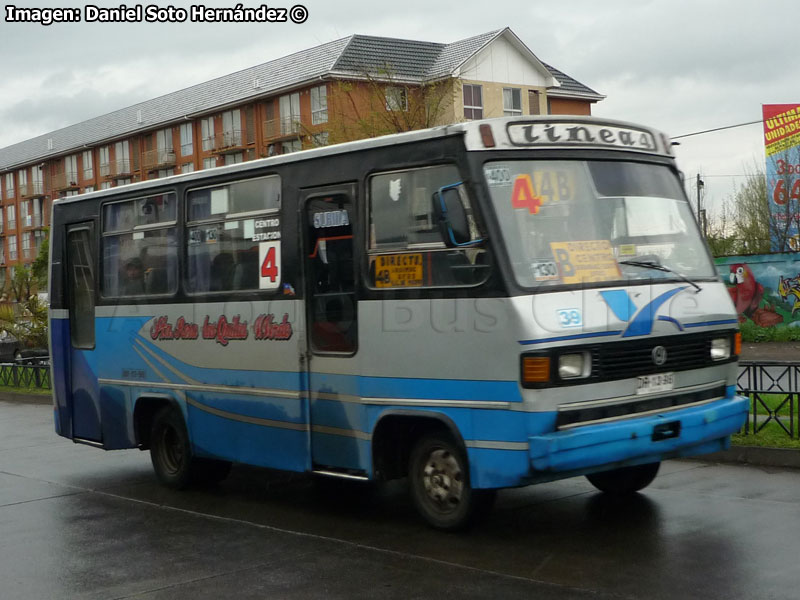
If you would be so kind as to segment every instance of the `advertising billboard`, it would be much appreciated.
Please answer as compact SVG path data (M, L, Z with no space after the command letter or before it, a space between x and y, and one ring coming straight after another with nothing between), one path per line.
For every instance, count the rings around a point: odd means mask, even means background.
M766 184L772 224L771 231L771 247L773 251L800 250L800 104L772 104L763 106L764 135L766 156Z

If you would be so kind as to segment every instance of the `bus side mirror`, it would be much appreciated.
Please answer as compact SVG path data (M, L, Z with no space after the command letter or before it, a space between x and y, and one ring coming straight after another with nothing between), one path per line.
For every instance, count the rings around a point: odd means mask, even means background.
M460 183L441 188L433 194L434 213L438 221L443 240L448 247L455 247L474 244L483 240L472 240L470 231L468 215L459 193Z

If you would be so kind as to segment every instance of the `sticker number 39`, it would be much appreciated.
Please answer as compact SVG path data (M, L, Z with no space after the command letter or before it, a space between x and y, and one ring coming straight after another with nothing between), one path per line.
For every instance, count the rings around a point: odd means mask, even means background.
M265 290L276 289L280 286L280 266L281 264L280 241L259 242L259 289Z
M580 309L562 309L556 311L559 319L559 323L563 329L564 328L578 327L582 326L582 315Z

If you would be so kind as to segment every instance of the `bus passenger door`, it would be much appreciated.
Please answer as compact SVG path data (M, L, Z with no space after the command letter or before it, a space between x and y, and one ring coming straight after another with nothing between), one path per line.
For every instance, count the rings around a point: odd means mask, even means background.
M308 190L303 196L303 211L306 299L308 350L308 385L310 400L311 456L314 470L361 470L367 468L363 418L359 397L357 352L358 348L358 328L356 286L356 262L354 258L355 184Z
M96 366L95 341L95 296L94 225L90 222L67 227L66 286L68 298L70 340L68 353L69 381L72 410L72 438L93 442L102 442L101 417Z

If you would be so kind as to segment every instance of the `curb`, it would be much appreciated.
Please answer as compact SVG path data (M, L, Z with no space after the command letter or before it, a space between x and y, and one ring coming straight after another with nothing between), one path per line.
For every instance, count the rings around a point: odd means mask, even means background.
M749 446L732 446L728 450L685 458L689 460L704 462L712 462L728 464L743 464L753 466L788 468L800 469L800 450L783 448L772 448Z
M36 404L48 405L52 405L52 395L34 394L19 392L0 392L0 401Z

